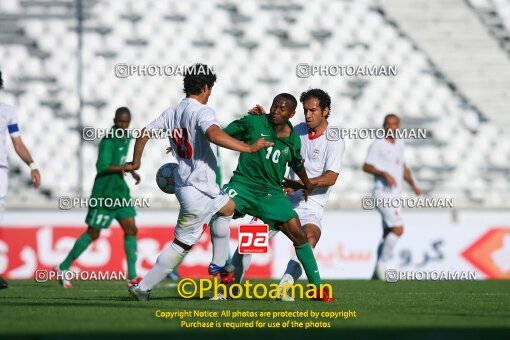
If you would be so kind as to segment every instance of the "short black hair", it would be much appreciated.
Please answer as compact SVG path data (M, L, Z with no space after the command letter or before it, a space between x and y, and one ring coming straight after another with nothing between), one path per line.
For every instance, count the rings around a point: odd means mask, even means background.
M285 99L292 103L292 109L294 112L297 106L297 101L295 97L291 94L287 93L280 93L273 99L275 100L280 97Z
M384 117L383 126L386 125L387 119L390 118L396 118L398 122L400 122L400 118L394 113L390 113L388 114Z
M4 89L3 88L3 82L2 73L0 70L0 90Z
M121 115L125 114L129 114L127 115L131 116L131 114L130 110L126 107L120 107L116 109L115 114L115 119L118 119Z
M304 104L305 101L311 98L315 98L319 101L319 105L322 111L327 107L330 111L331 109L331 98L328 93L321 89L315 88L316 89L311 89L302 93L300 96L300 102ZM330 116L329 112L326 118Z
M184 87L183 91L187 96L192 95L199 95L206 84L210 89L214 84L217 78L213 68L201 63L197 63L193 65L186 68L185 74L183 82L184 83Z

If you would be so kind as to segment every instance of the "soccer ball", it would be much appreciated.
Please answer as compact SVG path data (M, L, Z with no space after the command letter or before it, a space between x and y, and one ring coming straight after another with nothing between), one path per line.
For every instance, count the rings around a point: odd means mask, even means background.
M156 181L159 188L164 192L168 194L175 194L175 188L174 171L176 171L179 165L175 163L167 163L162 165L157 172L156 177Z

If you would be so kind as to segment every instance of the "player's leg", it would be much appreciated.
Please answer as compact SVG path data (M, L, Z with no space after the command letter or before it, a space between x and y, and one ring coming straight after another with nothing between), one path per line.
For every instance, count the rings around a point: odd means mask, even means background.
M210 224L213 248L213 257L209 267L213 274L221 268L222 268L226 265L229 256L230 230L230 223L235 211L235 203L231 198L213 217Z
M403 223L401 217L401 213L399 208L387 208L379 208L383 222L383 233L382 238L378 247L376 264L374 273L374 277L384 280L387 267L387 264L391 258L395 247L404 230Z
M191 186L176 189L176 195L179 201L180 205L179 217L174 232L175 238L171 245L164 250L159 256L154 266L140 282L129 289L130 294L135 298L139 300L149 300L150 290L160 282L181 262L188 253L191 248L200 238L205 228L212 217L215 214L226 204L229 198L223 193L213 199Z
M236 250L232 259L232 264L234 267L234 276L235 282L241 283L243 281L245 273L249 270L251 264L252 254L239 254L239 246ZM277 235L278 230L269 230L269 239ZM255 224L260 223L260 219L253 217L249 224Z
M312 248L298 218L295 217L279 226L279 229L293 242L297 257L303 267L309 282L319 288L321 283L319 271L313 252Z
M119 223L124 232L124 245L126 256L127 267L128 277L128 283L130 287L133 284L138 283L141 279L137 277L136 267L137 255L137 234L138 230L136 226L134 216L128 217L127 218L127 214L121 215L116 216ZM134 208L133 211L134 214Z
M300 263L296 254L288 261L287 267L279 285L283 285L285 283L289 283L294 284L301 276L303 271ZM319 240L321 235L321 231L320 227L311 223L304 225L303 228L311 247L314 249Z
M85 221L88 226L87 230L78 238L67 256L62 263L55 268L56 273L68 271L72 264L88 247L88 246L100 236L100 230L104 228L108 228L113 218L110 210L98 208L90 208ZM66 288L70 288L71 286L70 282L61 274L59 277L59 282Z

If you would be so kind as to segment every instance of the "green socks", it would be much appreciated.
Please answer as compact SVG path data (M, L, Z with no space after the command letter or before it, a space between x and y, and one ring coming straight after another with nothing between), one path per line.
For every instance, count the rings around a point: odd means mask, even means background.
M136 271L137 249L137 242L136 235L124 235L124 244L126 255L128 274L129 281L137 277Z
M64 261L60 264L59 268L62 270L68 270L70 267L73 261L81 255L87 248L92 242L91 238L87 233L83 233L76 241L73 247L68 255Z
M308 241L307 243L299 246L295 246L296 254L303 267L308 279L309 283L314 284L319 290L321 281L317 263L313 253L313 250Z

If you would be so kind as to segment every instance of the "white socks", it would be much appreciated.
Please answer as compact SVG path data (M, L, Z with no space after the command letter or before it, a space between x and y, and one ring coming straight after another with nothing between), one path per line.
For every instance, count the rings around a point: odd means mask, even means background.
M378 263L385 263L390 260L394 248L396 244L399 239L399 236L392 232L391 232L387 234L387 235L382 241L379 247L378 252Z
M211 226L211 230L213 249L213 254L212 263L221 267L225 266L229 256L230 248L229 244L230 242L230 223L233 215L231 216L215 216L212 221Z
M232 266L233 264L235 268L234 270L234 274L235 282L237 283L241 283L244 277L244 275L249 268L251 263L252 254L240 254L239 252L239 248L237 248L232 259Z
M144 291L152 290L152 288L164 279L182 260L186 256L189 251L185 250L174 242L168 247L159 255L157 260L153 267L141 281L139 284L140 289Z
M294 255L288 263L284 276L282 279L282 281L285 277L285 275L290 275L292 278L294 284L299 278L303 272L301 265L296 255Z

